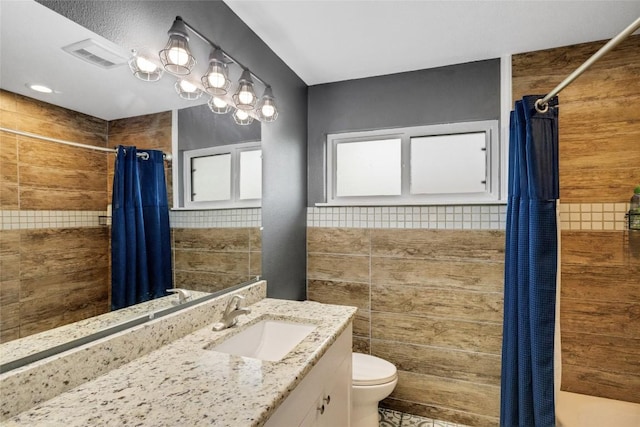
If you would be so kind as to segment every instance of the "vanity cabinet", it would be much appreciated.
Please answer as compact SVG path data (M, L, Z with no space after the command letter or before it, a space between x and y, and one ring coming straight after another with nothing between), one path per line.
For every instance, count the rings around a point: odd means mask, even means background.
M349 427L350 419L352 364L352 328L351 323L312 369L292 392L265 424L265 427L338 427Z

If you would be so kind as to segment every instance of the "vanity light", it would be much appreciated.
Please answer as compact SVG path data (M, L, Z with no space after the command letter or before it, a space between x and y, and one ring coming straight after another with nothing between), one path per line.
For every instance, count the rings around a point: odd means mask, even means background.
M215 47L210 53L209 62L209 66L207 71L201 80L205 90L212 95L225 95L230 87L231 83L228 77L228 68L221 50Z
M225 114L229 112L232 108L224 99L214 96L208 101L208 105L212 112L219 114Z
M196 85L189 81L185 79L181 79L176 82L174 86L177 92L181 98L188 100L195 100L201 97L203 92L196 86Z
M134 75L141 80L146 81L156 81L160 79L164 72L162 68L142 54L139 54L136 50L132 50L132 56L128 62L130 68Z
M271 86L181 18L177 16L168 32L169 40L165 47L159 53L161 66L157 65L155 60L145 55L134 54L129 63L132 71L140 80L151 81L159 80L164 70L179 77L191 74L196 62L189 46L189 31L203 41L211 48L207 70L199 81L182 79L175 83L174 87L181 98L191 100L198 99L205 91L212 96L207 103L211 111L217 114L225 114L235 109L233 117L237 124L244 125L250 124L255 119L264 122L273 122L279 116ZM229 91L232 84L228 74L242 71L235 93L231 97ZM265 89L263 95L259 100L256 94L254 79Z
M166 46L159 53L160 59L166 71L170 72L177 75L189 75L196 63L195 57L192 54L188 44L189 38L185 24L181 17L177 16L173 24L168 32L169 36L169 40Z
M247 111L240 109L236 109L233 114L233 118L237 125L248 125L252 123L253 121L253 117L249 115Z
M254 107L257 101L254 89L253 90L254 83L252 79L251 74L248 69L244 69L238 83L238 88L236 92L233 96L233 100L237 109L246 110L252 110Z
M271 87L267 86L264 91L263 95L256 108L259 121L272 122L276 120L278 114L277 109L275 105L275 99Z

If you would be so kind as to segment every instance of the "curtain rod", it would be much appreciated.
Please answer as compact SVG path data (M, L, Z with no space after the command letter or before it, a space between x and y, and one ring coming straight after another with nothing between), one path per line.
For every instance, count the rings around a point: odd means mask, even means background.
M548 105L548 101L570 84L585 71L605 54L611 50L640 27L640 17L639 17L620 33L609 41L571 74L567 77L543 98L537 100L535 104L536 108L539 112L546 112Z
M22 136L44 140L51 142L82 148L98 151L112 153L116 153L118 149L112 148L100 147L96 146L63 140L44 136L28 132L26 132L0 127L0 131L2 131ZM168 161L172 161L172 154L163 152L163 156L164 160ZM145 155L142 153L138 153L139 158Z

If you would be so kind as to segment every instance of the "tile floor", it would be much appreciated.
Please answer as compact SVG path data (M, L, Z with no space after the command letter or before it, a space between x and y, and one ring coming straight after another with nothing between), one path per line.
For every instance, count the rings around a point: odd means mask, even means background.
M386 409L380 408L379 411L380 427L466 427L466 426L459 424L431 419Z

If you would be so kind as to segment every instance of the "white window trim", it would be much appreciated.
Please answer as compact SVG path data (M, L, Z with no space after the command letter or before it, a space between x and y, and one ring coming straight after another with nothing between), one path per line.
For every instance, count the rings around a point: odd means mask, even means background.
M242 208L257 208L261 207L261 198L255 199L239 200L239 193L240 165L240 152L261 149L261 144L259 140L258 142L252 142L211 147L199 149L189 150L183 152L183 168L184 196L184 209L219 209ZM211 156L221 154L231 154L231 199L224 201L191 201L192 190L191 173L191 159L196 157Z
M326 151L326 184L325 191L327 203L317 203L316 206L374 206L397 205L444 205L467 204L504 204L506 199L506 183L500 183L506 174L501 174L501 163L506 155L506 144L502 144L499 135L499 120L466 122L366 131L332 134L327 134ZM481 193L418 195L410 195L410 142L412 137L441 135L474 132L486 132L487 138L487 181L488 191ZM338 143L385 139L400 138L402 142L402 196L345 197L337 197L335 183L336 147Z

